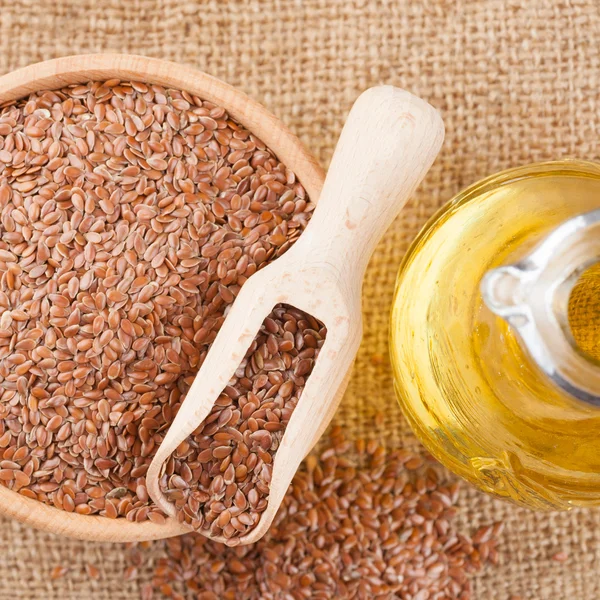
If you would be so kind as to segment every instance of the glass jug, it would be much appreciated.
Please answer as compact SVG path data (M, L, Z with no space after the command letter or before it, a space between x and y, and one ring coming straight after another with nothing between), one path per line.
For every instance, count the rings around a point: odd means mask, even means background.
M419 438L439 461L483 490L536 509L567 509L573 506L600 505L600 165L589 162L566 160L526 166L496 174L468 188L434 215L411 246L398 274L391 319L391 354L397 395L406 415Z

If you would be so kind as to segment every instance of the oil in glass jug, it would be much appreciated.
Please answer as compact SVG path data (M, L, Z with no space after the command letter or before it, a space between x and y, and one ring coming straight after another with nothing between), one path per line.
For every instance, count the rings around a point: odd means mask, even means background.
M490 177L463 191L430 220L408 251L398 277L391 319L391 351L397 397L418 437L439 461L483 490L535 509L567 509L574 506L600 505L600 164L566 160L519 167Z

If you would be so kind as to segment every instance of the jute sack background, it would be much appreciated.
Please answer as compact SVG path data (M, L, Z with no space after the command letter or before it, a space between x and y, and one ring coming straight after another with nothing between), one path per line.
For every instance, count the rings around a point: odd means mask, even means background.
M442 112L448 131L443 151L418 193L382 241L368 271L364 292L365 336L351 382L336 419L353 435L384 437L390 445L416 445L397 407L387 358L388 316L396 271L408 244L429 216L461 188L492 172L533 161L570 156L595 159L599 156L600 4L592 0L121 0L0 0L0 71L5 72L30 63L62 55L89 52L130 52L165 58L198 67L241 88L283 119L326 166L346 114L357 95L372 84L387 83L405 87L429 100ZM501 566L484 570L474 581L476 600L506 600L515 594L531 600L591 600L599 598L600 512L579 510L566 514L534 514L484 496L464 485L460 519L465 529L494 520L506 520ZM139 581L123 582L124 547L71 541L36 532L12 522L0 521L0 599L138 599L140 583L149 573L141 571ZM85 563L95 564L103 574L100 581L89 582L82 569ZM71 568L65 577L51 582L50 571L59 564ZM379 410L387 414L384 430L372 427L372 417ZM550 560L559 549L569 555L565 564Z

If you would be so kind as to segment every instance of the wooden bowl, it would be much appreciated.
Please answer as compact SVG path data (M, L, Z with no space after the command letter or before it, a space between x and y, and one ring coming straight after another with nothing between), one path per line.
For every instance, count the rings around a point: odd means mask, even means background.
M200 71L171 62L139 56L112 54L95 54L65 57L28 66L0 77L0 103L15 100L37 91L58 89L71 84L110 79L134 80L182 90L224 107L231 116L259 137L287 167L293 170L313 201L318 198L324 179L324 172L318 163L288 129L262 106L243 93L221 81ZM0 485L0 514L7 516L40 529L80 539L120 542L159 539L189 532L188 528L169 518L163 526L151 522L133 523L123 518L114 519L98 516L88 516L69 513L23 496Z

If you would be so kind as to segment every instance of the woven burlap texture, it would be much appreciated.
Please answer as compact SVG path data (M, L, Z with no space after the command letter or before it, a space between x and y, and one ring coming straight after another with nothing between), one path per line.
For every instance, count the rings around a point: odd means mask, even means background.
M416 445L396 405L387 355L388 315L397 268L410 241L433 212L466 185L498 170L534 161L569 156L596 159L599 152L600 103L597 90L600 64L600 6L597 0L77 0L0 0L0 71L5 72L27 64L62 55L91 52L129 52L169 59L200 68L239 87L280 116L326 166L350 104L364 88L381 83L396 84L424 97L440 109L446 124L446 141L439 158L418 193L380 243L368 271L364 291L365 336L347 393L336 419L355 435L384 436L388 443ZM600 557L600 512L576 510L568 514L535 514L489 498L464 485L460 519L464 528L495 520L505 520L500 566L483 571L474 579L475 600L507 600L514 594L530 600L594 600L600 597L600 579L595 571ZM0 599L139 599L139 581L123 582L125 549L121 546L70 541L34 531L14 522L0 521ZM83 572L84 563L94 563L101 571L101 579L90 583ZM49 572L58 564L71 567L65 578L50 582ZM372 415L383 410L387 415L384 431L372 428ZM559 549L569 554L565 564L550 559Z

